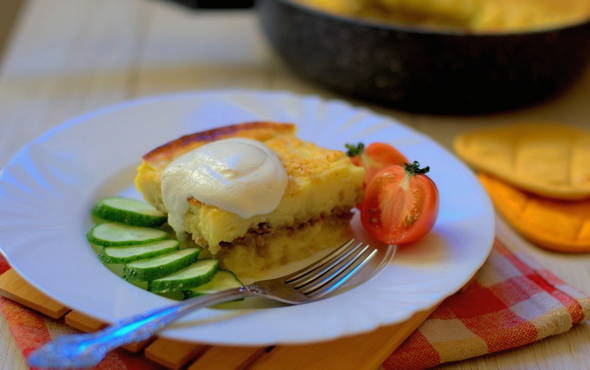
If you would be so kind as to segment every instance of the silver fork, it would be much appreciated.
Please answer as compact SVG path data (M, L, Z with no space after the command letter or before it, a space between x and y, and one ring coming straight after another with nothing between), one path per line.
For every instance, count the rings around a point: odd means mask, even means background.
M392 258L392 253L378 253L379 249L373 247L368 244L351 239L320 260L294 273L274 279L259 281L249 285L189 299L174 305L156 309L118 322L96 333L63 336L49 343L32 353L28 359L28 364L35 367L66 368L90 367L99 363L109 351L126 344L145 340L176 320L198 309L222 302L253 296L258 296L290 304L302 304L323 298L340 287L368 265L372 260L379 263L371 275L375 274L384 265L383 261ZM382 261L373 260L380 255Z

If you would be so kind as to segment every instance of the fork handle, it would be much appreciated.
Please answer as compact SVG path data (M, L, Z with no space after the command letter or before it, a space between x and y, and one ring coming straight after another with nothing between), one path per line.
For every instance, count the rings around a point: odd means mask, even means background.
M140 341L147 339L168 325L192 312L205 307L219 303L247 297L251 295L248 287L239 287L201 296L195 297L167 307L160 308L126 319L121 320L113 325L93 334L95 343L99 345L107 346L108 350L127 344Z
M198 309L219 303L255 295L252 287L246 286L226 290L189 299L176 304L153 310L130 318L124 319L100 331L94 333L61 337L56 341L46 344L55 353L60 353L64 358L63 364L74 364L78 356L79 350L90 351L102 355L96 357L96 364L111 350L123 345L148 339L160 330L173 322ZM43 351L39 351L39 355L32 354L29 358L29 363L34 366L41 367L64 367L52 362L48 364L49 359L44 359L42 355Z

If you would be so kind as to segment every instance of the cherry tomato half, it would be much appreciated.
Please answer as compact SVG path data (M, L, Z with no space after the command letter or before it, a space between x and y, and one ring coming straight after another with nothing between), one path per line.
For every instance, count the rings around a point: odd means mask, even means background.
M428 172L428 167L420 170L418 162L402 166L396 165L384 168L376 173L367 186L365 197L361 205L361 220L364 227L373 237L385 243L402 245L412 243L420 239L432 229L438 213L438 191L435 183L424 173Z
M364 167L366 171L365 178L365 185L368 184L373 177L379 170L392 165L403 165L409 162L407 158L398 150L389 144L378 142L369 144L365 149L361 143L356 146L348 146L350 151L351 147L354 153L361 152L351 158L353 164Z

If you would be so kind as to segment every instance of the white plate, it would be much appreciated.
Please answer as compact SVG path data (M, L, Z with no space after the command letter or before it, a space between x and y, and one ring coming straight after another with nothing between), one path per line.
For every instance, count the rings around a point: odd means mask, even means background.
M386 141L396 146L410 158L432 166L431 174L440 189L440 214L432 233L416 245L401 248L393 263L373 279L342 294L307 305L245 310L202 310L163 332L164 337L219 344L252 345L312 342L368 331L382 325L403 321L418 311L429 308L462 287L484 262L491 248L494 232L494 220L491 204L472 173L453 156L430 139L388 118L336 101L324 101L315 97L301 97L286 93L232 90L182 94L148 98L103 109L62 124L25 146L5 167L0 178L0 247L10 264L28 281L43 292L70 307L101 320L111 322L171 302L166 299L135 287L111 273L97 259L85 239L85 233L91 225L89 211L97 199L104 196L131 193L134 169L143 154L155 147L181 135L228 124L254 120L295 122L302 138L330 148L341 149L345 143Z

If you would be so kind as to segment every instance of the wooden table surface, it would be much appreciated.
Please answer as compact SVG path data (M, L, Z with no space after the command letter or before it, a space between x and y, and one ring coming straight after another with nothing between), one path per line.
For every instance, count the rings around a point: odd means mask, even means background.
M0 167L24 144L49 128L73 116L111 104L141 96L197 89L241 88L287 90L297 93L318 95L328 98L342 98L293 76L273 55L258 29L255 15L249 11L225 11L190 12L179 7L155 1L137 0L28 0L1 62L0 79ZM430 135L448 148L454 136L470 128L528 120L552 120L590 128L590 71L560 98L534 107L501 114L470 117L446 117L410 114L377 107L370 107ZM565 334L514 350L445 366L449 369L590 369L590 324L586 322ZM514 248L527 250L569 283L590 294L590 255L563 255L542 251L523 241L500 220L497 231L510 239ZM26 368L4 322L0 318L0 370L16 370ZM368 105L354 100L358 105Z

